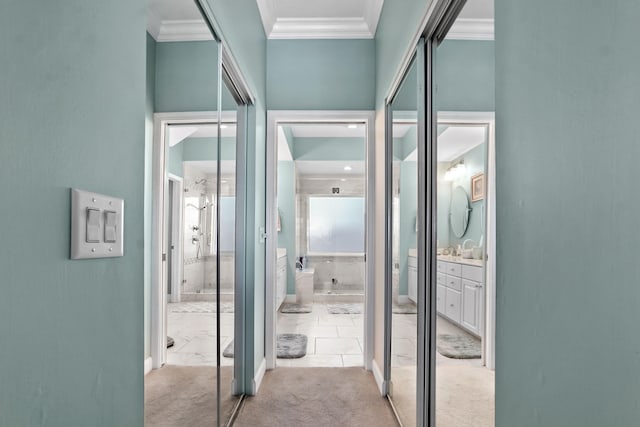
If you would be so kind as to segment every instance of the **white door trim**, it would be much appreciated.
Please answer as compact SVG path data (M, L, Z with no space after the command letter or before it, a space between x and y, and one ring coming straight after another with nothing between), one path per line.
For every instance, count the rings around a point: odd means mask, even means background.
M364 326L364 367L368 370L372 369L374 334L374 279L375 217L375 111L359 111L317 110L301 111L273 110L267 112L267 182L267 214L266 281L265 304L265 356L267 369L274 369L276 365L276 322L277 318L275 305L277 244L277 209L276 202L277 182L276 178L277 166L277 123L312 123L316 122L329 123L350 123L357 122L366 124L367 129L366 140L366 194L367 200L366 255Z
M495 275L496 267L496 207L495 138L495 112L438 112L438 122L443 121L452 123L483 124L488 126L487 167L487 180L486 211L487 215L486 224L486 252L488 257L485 267L485 317L482 321L484 326L483 343L484 364L490 369L495 370L495 313L496 291Z
M166 315L167 291L165 278L167 274L166 264L163 260L163 250L167 244L168 237L165 232L167 218L165 201L168 196L168 184L166 162L167 144L166 140L167 126L173 124L193 124L216 123L218 119L218 112L214 111L207 112L180 112L154 113L153 155L152 166L152 192L153 196L152 211L152 276L150 298L150 326L152 369L158 369L166 363ZM236 120L236 112L222 112L221 117L222 122Z

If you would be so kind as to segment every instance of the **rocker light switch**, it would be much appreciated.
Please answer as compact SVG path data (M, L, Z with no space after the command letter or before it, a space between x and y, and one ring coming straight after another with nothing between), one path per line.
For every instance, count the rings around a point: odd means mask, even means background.
M115 243L117 234L116 231L116 212L112 211L105 211L105 228L104 226L105 232L104 241L108 243Z
M71 189L71 236L70 259L102 258L117 257L123 256L124 244L124 200L96 193L88 192L77 189Z
M100 242L100 209L87 208L86 213L86 243L96 243Z

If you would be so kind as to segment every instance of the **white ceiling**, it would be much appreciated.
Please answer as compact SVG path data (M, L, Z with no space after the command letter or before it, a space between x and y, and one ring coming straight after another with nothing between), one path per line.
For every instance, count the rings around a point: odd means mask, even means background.
M173 125L169 126L169 145L172 147L178 144L187 138L206 138L217 137L218 128L216 124L204 124L202 125ZM236 123L226 123L222 122L221 137L236 137Z
M209 175L217 173L217 161L188 161L185 162L199 170L202 174ZM221 175L230 175L235 174L236 168L236 162L233 160L221 160Z
M457 126L453 125L446 128L438 137L438 162L448 162L453 160L475 147L486 141L486 127L482 126Z
M338 176L345 179L354 178L364 178L365 170L365 162L361 161L295 161L296 170L299 175L329 176ZM347 166L351 167L351 171L346 171L343 169Z
M325 137L337 138L342 137L350 138L365 137L365 133L366 129L364 123L342 123L338 124L318 123L312 124L301 124L283 125L290 129L294 138Z
M384 0L324 0L320 1L284 0L256 0L267 37L274 39L329 39L374 38ZM156 41L179 41L210 40L212 37L193 0L147 0L147 29ZM484 40L493 38L493 0L469 0L447 37L451 39L477 39Z

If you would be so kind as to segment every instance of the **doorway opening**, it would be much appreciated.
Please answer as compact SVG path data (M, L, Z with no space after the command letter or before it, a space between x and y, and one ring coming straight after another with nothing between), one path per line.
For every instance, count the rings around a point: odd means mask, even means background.
M372 337L368 323L372 293L369 289L371 279L370 266L366 261L372 239L367 238L372 224L371 213L373 181L368 179L371 170L368 166L373 118L371 113L269 112L267 184L267 234L273 236L267 249L266 350L268 370L277 366L296 367L321 367L370 366ZM287 353L293 345L295 351Z

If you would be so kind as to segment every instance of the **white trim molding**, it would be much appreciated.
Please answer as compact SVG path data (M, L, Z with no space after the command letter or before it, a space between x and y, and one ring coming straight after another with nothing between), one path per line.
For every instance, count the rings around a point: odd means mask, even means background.
M357 18L277 18L269 35L269 39L372 39L374 35L364 18L359 17Z
M337 17L333 18L321 17L278 17L276 0L257 0L258 7L262 20L266 36L271 39L374 39L384 0L372 0L365 2L362 12L362 16L352 17Z
M158 33L154 38L155 38L157 42L171 42L194 41L202 41L213 40L213 37L209 28L204 21L200 19L194 20L164 20L160 22Z
M152 369L152 359L151 357L147 357L144 361L144 375L147 375Z
M447 34L446 39L459 40L494 40L494 19L461 19L456 20Z
M267 359L263 358L256 373L252 382L252 388L250 391L249 395L255 396L257 394L266 371L266 360Z
M384 379L384 377L375 359L373 360L372 361L372 372L377 385L381 396L386 396L387 394L386 385Z

